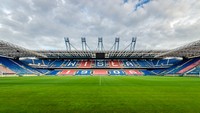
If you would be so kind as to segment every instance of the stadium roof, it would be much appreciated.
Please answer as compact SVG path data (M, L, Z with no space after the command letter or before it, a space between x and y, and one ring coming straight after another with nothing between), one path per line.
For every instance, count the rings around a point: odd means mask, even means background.
M175 49L169 51L158 55L155 57L183 57L190 58L199 57L200 55L200 40L193 42L188 44Z
M34 51L36 52L44 55L48 57L46 58L96 58L96 54L98 53L102 53L105 54L105 58L154 58L155 56L160 54L163 53L167 52L168 51L154 50L145 50L129 51L67 51L63 50L59 51L55 50L44 50L42 51Z
M11 58L26 57L34 57L32 56L37 57L47 57L43 55L38 53L31 50L26 49L24 48L10 43L0 40L0 56L13 57Z
M28 57L47 58L97 58L97 53L103 53L105 56L105 58L156 58L175 57L183 57L190 58L199 57L200 55L200 40L193 42L178 48L171 50L136 50L132 51L128 50L112 51L95 51L89 50L91 51L85 50L84 51L78 50L73 50L69 51L65 50L39 50L41 51L29 50L27 49L1 40L0 43L0 56L4 56L13 58Z

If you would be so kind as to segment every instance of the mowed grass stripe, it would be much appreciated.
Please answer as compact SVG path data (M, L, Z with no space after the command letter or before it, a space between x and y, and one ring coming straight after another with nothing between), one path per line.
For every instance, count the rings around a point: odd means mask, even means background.
M146 113L144 112L153 113L178 113L176 112L187 113L191 112L195 113L199 112L200 104L200 78L186 77L160 77L138 76L140 77L132 76L101 76L101 85L99 85L100 77L96 76L74 76L72 77L22 77L4 78L0 78L0 113L11 113L42 112L40 113L49 112L55 112L60 113L64 112L75 113L109 113L113 112L118 113Z

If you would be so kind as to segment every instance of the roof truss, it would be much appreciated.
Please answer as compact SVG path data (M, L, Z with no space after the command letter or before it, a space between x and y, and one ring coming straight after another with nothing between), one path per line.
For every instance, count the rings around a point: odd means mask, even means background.
M193 42L183 46L177 48L161 54L157 55L156 57L184 57L189 58L200 57L200 40Z
M13 44L0 40L0 55L3 56L14 58L25 57L47 57L43 55L33 51L29 50Z
M99 51L95 51L83 50L85 51L77 50L70 51L64 50L45 50L39 51L29 50L19 46L0 40L0 56L13 57L11 58L28 57L48 58L96 58L96 53L105 53L105 58L155 58L174 57L185 57L189 58L200 57L200 40L193 42L175 49L171 50L141 50L129 51L125 50L119 51L104 51L106 50Z

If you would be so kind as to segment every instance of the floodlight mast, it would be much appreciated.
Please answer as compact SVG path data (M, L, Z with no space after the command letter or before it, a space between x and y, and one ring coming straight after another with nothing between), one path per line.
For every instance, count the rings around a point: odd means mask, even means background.
M116 36L115 41L113 45L110 50L111 52L112 50L115 51L111 53L107 56L111 57L109 56L115 56L117 51L119 50L119 43L120 39L121 38L117 37Z
M124 49L118 52L117 55L114 56L119 57L126 55L127 55L127 53L135 51L136 41L137 38L136 37L132 37L132 39L131 43L127 45ZM126 50L129 48L130 48L130 50Z
M103 39L104 38L100 37L98 39L98 45L97 50L99 51L103 51L104 47L103 46Z
M71 44L68 37L64 37L66 48L67 51L71 51Z
M114 51L118 51L119 49L119 43L120 39L121 38L117 37L115 39L114 47Z
M87 50L86 45L86 38L85 37L81 37L82 47L83 52L84 51Z
M84 55L87 56L91 56L92 58L92 54L88 51L92 51L91 50L86 41L86 38L85 37L81 37L82 47L82 51L84 51Z
M86 38L85 37L81 37L82 46L82 50L85 51L91 51L91 50L86 41Z
M134 51L135 49L137 37L132 37L132 41L130 47L130 51Z

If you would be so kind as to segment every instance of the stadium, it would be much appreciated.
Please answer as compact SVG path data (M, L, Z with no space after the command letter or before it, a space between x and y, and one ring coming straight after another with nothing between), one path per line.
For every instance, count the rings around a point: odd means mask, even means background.
M57 50L30 50L14 44L1 40L0 45L0 70L1 74L0 83L1 90L0 97L0 103L1 105L0 112L11 112L15 113L28 112L45 112L49 113L56 112L64 112L101 113L103 112L108 113L113 112L118 113L125 112L130 113L132 112L137 113L146 112L150 113L161 112L165 113L190 112L194 113L199 112L199 93L200 81L199 77L200 67L200 40L196 41L172 50L135 50L136 38L133 38L129 45L123 50L118 50L119 46L119 38L116 38L111 50L104 50L103 38L98 38L97 46L97 50L90 50L85 38L81 38L82 44L82 50L77 50L70 42L69 38L65 38L66 50L59 51Z
M152 75L161 75L166 76L170 75L179 76L186 76L190 75L195 76L199 76L200 70L200 40L196 41L172 50L135 50L136 38L132 38L132 40L128 46L123 50L119 50L119 38L116 38L114 44L110 50L104 50L103 43L103 38L98 38L97 46L98 44L97 50L91 50L86 41L86 38L81 38L82 44L82 50L77 50L70 42L69 38L65 38L66 50L56 51L58 50L41 50L43 51L35 50L30 50L21 47L17 45L12 44L8 42L2 41L0 46L1 50L1 57L0 61L1 65L0 71L1 75L21 75L19 76L28 75L50 75L65 76L69 75L80 76L89 75L93 76L98 75L108 75L112 76L117 75L121 76L132 75L145 75L143 76Z
M1 0L0 9L0 113L200 113L200 40L199 36L200 30L200 5L198 0L97 0Z

